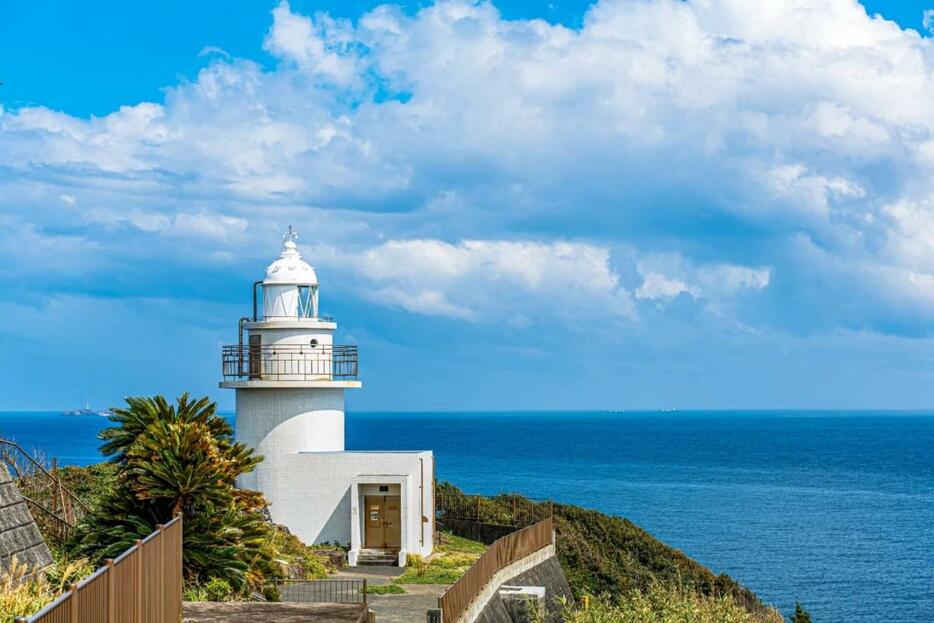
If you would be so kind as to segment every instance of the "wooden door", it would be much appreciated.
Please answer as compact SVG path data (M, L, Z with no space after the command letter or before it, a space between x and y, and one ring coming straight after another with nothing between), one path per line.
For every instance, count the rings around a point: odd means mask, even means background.
M365 524L364 547L368 548L389 549L401 549L401 496L373 495L366 495L365 500Z
M249 379L262 379L262 338L261 334L251 334L249 336L248 358L249 374Z
M396 549L401 548L401 496L384 496L384 532L385 548Z

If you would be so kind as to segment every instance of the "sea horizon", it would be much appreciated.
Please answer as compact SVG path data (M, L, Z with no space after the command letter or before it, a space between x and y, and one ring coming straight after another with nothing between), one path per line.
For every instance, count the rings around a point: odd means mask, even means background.
M492 494L510 492L582 506L625 517L718 573L727 573L785 612L799 599L821 623L858 623L882 620L934 620L934 574L927 560L934 547L934 459L934 413L923 411L818 410L566 411L517 411L409 412L349 410L346 422L347 450L434 450L438 476L471 493ZM65 463L86 464L101 461L97 432L111 424L107 417L71 416L45 411L0 411L0 432ZM393 417L398 426L373 425ZM233 411L219 411L232 422Z
M806 414L823 415L835 414L849 416L872 415L911 415L934 416L934 407L904 408L819 408L804 407L784 408L666 408L644 409L611 408L571 409L498 408L478 409L357 409L346 407L345 413L381 415L415 415L466 414L476 415L491 414L647 414L659 415L696 414L715 414L724 415L737 414L745 416L761 414L768 415L802 415ZM81 407L70 406L61 408L8 408L0 409L0 414L15 413L57 413L62 414ZM102 411L120 407L117 405L109 406L90 406L91 410ZM217 408L218 413L234 415L235 408ZM106 417L89 415L79 417Z

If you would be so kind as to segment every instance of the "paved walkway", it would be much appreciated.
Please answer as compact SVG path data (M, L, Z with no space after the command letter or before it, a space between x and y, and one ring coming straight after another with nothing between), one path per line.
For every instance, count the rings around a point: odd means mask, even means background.
M377 623L418 623L426 620L426 610L437 607L437 598L449 585L417 584L402 584L407 594L393 595L367 595L368 606L377 613ZM398 567L348 567L331 577L353 579L365 579L372 584L386 584L406 571Z
M285 603L271 602L185 602L183 609L183 623L359 623L363 610L362 605L358 604Z

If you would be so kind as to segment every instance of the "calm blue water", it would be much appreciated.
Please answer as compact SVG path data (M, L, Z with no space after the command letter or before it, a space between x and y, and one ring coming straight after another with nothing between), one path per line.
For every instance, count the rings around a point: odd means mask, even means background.
M433 449L438 457L438 476L474 493L512 491L587 506L627 517L718 572L727 572L788 613L797 598L809 608L817 623L898 622L934 621L934 414L893 414L696 412L671 414L649 413L602 414L584 413L352 414L347 419L347 449ZM0 432L69 463L84 464L98 460L94 434L108 422L94 418L70 418L48 413L0 413Z

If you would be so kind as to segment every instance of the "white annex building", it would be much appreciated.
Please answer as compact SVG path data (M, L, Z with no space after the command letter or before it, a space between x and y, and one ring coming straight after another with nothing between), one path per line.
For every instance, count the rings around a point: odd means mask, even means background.
M253 283L253 315L240 319L238 345L222 347L223 379L219 386L236 391L236 433L238 440L249 445L265 458L255 471L242 478L238 485L264 493L274 522L284 525L306 543L338 543L349 546L349 564L388 560L404 566L408 554L428 555L432 552L434 528L434 458L432 452L345 452L344 427L344 390L360 388L357 347L333 344L336 321L319 315L319 286L314 268L300 258L291 226L283 239L281 256L267 267L264 280Z

